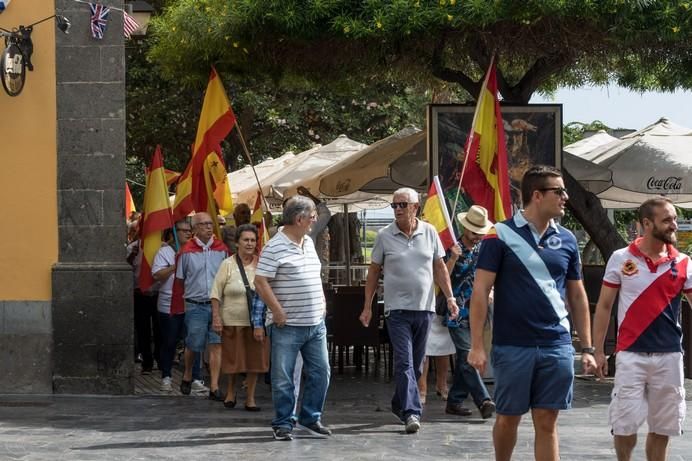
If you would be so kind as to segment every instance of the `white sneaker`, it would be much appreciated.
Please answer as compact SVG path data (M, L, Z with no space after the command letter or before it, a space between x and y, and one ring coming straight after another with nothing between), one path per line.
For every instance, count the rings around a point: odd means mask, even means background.
M420 428L420 417L414 414L412 414L407 417L405 425L405 429L406 433L410 433L409 434L418 432Z
M209 391L209 388L207 388L202 380L193 380L191 386L191 390L196 393L200 393L203 392L205 393Z
M162 392L172 392L172 378L170 377L164 377L162 380L160 390Z

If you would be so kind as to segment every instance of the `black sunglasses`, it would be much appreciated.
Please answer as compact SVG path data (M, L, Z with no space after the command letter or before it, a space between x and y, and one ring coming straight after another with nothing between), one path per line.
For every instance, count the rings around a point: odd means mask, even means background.
M548 188L544 188L538 189L543 192L549 191L553 191L556 195L560 196L567 195L567 189L563 187L552 187Z
M403 209L408 207L409 203L407 202L395 202L390 204L391 208L395 209L399 208Z

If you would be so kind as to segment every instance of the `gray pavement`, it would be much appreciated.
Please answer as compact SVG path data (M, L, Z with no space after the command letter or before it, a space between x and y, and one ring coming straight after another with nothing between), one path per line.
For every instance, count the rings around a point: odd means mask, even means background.
M0 395L0 460L145 460L157 459L278 461L286 459L304 460L388 460L419 459L492 460L491 432L493 420L481 420L477 414L467 418L444 415L444 402L429 393L421 432L407 436L388 410L393 385L381 377L346 374L333 376L323 421L335 430L330 439L316 439L297 431L295 440L288 442L273 441L269 427L272 414L267 385L259 384L257 403L263 407L261 413L249 413L242 409L243 395L238 395L239 407L231 410L201 397L167 396L130 396L124 397ZM562 460L615 460L606 414L611 385L577 378L575 389L574 409L561 413L559 424ZM525 417L521 424L514 460L533 460L531 420ZM670 460L692 460L692 439L688 434L673 440ZM634 459L643 460L643 427ZM692 390L692 380L686 383L689 400Z

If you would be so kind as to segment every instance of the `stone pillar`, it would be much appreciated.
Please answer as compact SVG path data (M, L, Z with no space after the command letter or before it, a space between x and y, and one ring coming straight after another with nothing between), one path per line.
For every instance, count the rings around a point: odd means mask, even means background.
M52 274L53 299L52 308L54 351L53 390L57 393L128 394L134 392L132 271L125 261L124 187L125 183L125 56L122 13L113 9L110 13L103 40L92 39L90 31L90 11L88 5L70 0L55 0L56 13L67 16L72 24L69 36L56 32L58 196L59 257ZM104 5L123 8L122 0L104 0Z

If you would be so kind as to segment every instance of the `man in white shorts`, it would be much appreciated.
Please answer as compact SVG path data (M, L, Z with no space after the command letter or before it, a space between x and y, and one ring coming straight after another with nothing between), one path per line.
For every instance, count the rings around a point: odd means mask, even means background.
M627 247L614 252L608 261L594 319L593 335L598 376L602 377L607 374L607 363L603 348L613 302L619 293L615 383L609 410L609 417L618 461L629 461L637 439L637 430L646 419L649 430L646 445L647 461L662 461L666 459L669 437L680 435L686 410L682 353L682 330L679 322L682 291L690 302L692 291L692 265L689 257L675 250L677 219L675 208L668 198L660 197L645 201L639 208L638 217L644 236L637 239Z

